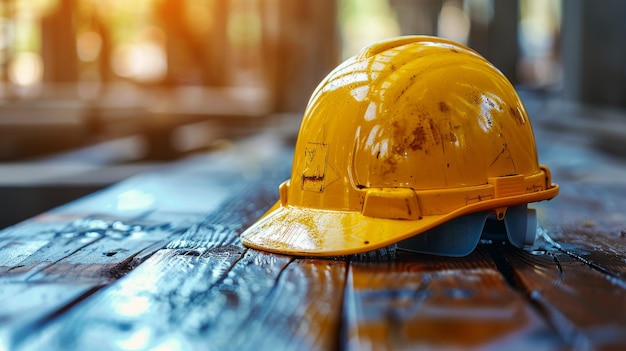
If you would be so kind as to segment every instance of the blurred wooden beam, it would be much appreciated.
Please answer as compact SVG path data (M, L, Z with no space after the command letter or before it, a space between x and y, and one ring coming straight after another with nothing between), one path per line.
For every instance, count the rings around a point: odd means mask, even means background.
M519 0L510 0L506 1L493 1L494 11L493 18L488 30L489 47L484 54L487 59L499 69L513 84L517 83L517 66L519 57L518 34L519 12Z
M430 35L436 35L438 18L443 2L442 0L423 0L419 1L409 0L389 0L390 6L394 9L402 35L413 35L417 34Z
M317 85L340 61L339 38L337 20L337 0L298 1L284 0L269 0L264 2L263 16L264 28L264 50L268 73L268 78L274 99L275 111L280 112L294 112L303 111L310 96Z
M517 69L520 53L518 41L518 26L520 18L518 0L509 0L507 1L493 1L491 5L493 13L489 18L481 18L479 21L477 17L472 18L471 27L468 40L468 46L477 51L493 64L514 84L518 82L517 75Z
M42 19L41 25L42 45L42 54L44 69L43 78L44 82L76 82L78 79L78 62L76 46L76 38L74 28L73 11L75 7L75 0L59 0L56 9Z
M609 0L603 1L601 6L593 2L580 0L563 1L562 53L564 72L564 94L567 98L597 105L609 105L626 107L626 40L626 2L619 0Z

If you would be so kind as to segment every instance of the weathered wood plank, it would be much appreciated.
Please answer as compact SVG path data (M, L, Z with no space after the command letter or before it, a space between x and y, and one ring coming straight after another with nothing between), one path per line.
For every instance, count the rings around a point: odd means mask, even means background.
M43 284L35 284L19 282L7 282L4 278L0 278L0 350L15 350L19 348L25 338L50 320L54 320L65 308L87 296L100 287L89 284L71 284L73 285L51 283Z
M108 238L99 240L60 260L42 270L29 278L29 281L65 283L91 283L99 285L110 284L138 265L147 257L163 247L172 233L162 232L162 237L149 233L135 234L139 236L152 236L148 239L141 240L137 238L115 239Z
M26 336L97 290L121 277L167 243L173 236L180 235L181 227L173 227L166 223L150 220L97 216L85 217L58 213L41 215L34 219L4 231L0 237L0 326L0 338L7 349L14 349Z
M626 215L624 211L626 206L626 165L623 158L617 158L595 148L595 140L599 135L590 129L590 125L606 120L616 121L624 118L623 114L609 117L601 110L574 104L569 105L560 103L544 105L542 126L556 122L557 129L536 128L537 142L542 162L548 164L552 172L553 180L561 185L559 196L549 201L535 204L540 223L547 233L553 245L562 251L612 276L622 279L626 276ZM573 132L563 133L569 128L573 128Z
M177 325L186 319L187 307L194 304L195 299L203 294L217 281L225 277L233 263L240 259L243 252L241 248L227 246L214 249L206 252L202 255L188 255L186 251L178 250L163 250L159 251L124 278L86 300L77 308L68 310L66 314L60 316L38 330L32 330L24 339L23 348L28 349L58 349L73 350L86 349L99 350L123 348L143 348L156 347L167 338L171 326Z
M544 241L539 241L536 249L524 251L519 250L505 251L503 256L511 266L519 285L526 290L528 296L541 310L568 343L570 349L626 349L626 280L612 276L589 265L577 258L573 257Z
M167 249L161 250L123 280L100 292L58 318L39 331L34 331L29 340L38 345L50 345L54 348L114 347L124 344L132 329L147 330L155 336L146 339L146 345L156 346L173 333L183 333L190 338L180 340L195 345L207 343L201 333L216 330L208 325L219 325L215 313L234 314L232 321L239 323L249 320L246 316L255 309L245 301L245 291L257 301L272 292L278 275L292 259L258 253L244 255L245 251L237 235L255 220L278 198L277 185L288 176L289 163L258 165L262 158L241 164L244 160L227 152L218 158L210 157L214 162L197 167L199 162L188 164L132 190L162 202L168 199L173 202L156 206L156 210L141 217L145 222L173 218L175 225L165 225L162 229L164 236L147 236L153 242L140 244L108 242L101 246L95 242L43 271L55 281L70 281L79 277L83 280L90 278L101 283L112 283L111 279L102 281L102 275L110 277L120 265L110 261L118 255L128 257L120 264L124 267L137 255L158 247L159 242L168 243ZM94 344L92 328L107 330L107 340ZM193 212L209 208L220 209L201 218ZM134 310L129 314L124 312L125 307L150 305L147 310ZM232 307L233 299L241 299L241 310ZM129 189L117 187L115 194L126 194ZM206 203L202 203L206 197L213 197ZM281 155L289 158L288 150ZM233 294L232 288L237 288L238 294ZM225 346L230 340L222 339ZM224 334L227 328L214 337ZM256 169L251 174L250 167Z
M563 252L617 278L626 279L626 213L622 210L626 209L626 185L616 184L591 184L584 182L567 182L563 188L559 197L540 207L540 214L545 230L546 238L554 246ZM622 176L616 182L626 180L626 170Z
M11 249L0 255L0 259L8 261L0 271L0 276L11 276L16 280L36 282L49 281L62 282L69 278L69 283L92 283L100 285L116 278L109 273L114 267L130 260L146 249L160 242L160 246L154 247L153 251L163 246L176 231L169 230L167 223L142 220L93 216L74 220L58 231L32 232L29 236L4 238L0 239L0 245Z
M0 276L6 276L10 275L15 277L19 276L22 280L77 251L102 237L86 228L74 228L70 225L66 225L65 228L57 232L46 231L40 232L35 231L27 237L15 237L3 238L1 243L3 250L0 250L2 256L2 261L6 262L0 269Z
M205 345L210 344L212 349L234 349L233 345L244 333L247 341L248 331L247 326L253 318L252 314L256 306L263 304L267 297L273 290L276 283L286 266L292 261L290 257L268 254L247 249L241 260L237 261L221 280L205 292L189 306L177 306L183 310L184 320L174 326L169 327L171 334L185 334L185 343L193 345L192 349L201 349Z
M20 238L31 237L35 235L40 235L44 233L57 232L66 227L68 223L76 219L84 217L84 215L71 215L67 214L53 215L50 213L44 213L22 222L6 228L0 231L0 238L6 239L11 238Z
M234 328L230 338L231 343L226 344L229 348L236 349L281 350L335 350L339 345L342 299L342 289L345 283L346 262L339 260L300 259L293 262L285 268L270 294L253 306L249 317ZM243 333L244 337L237 337L238 333Z
M183 234L169 242L166 248L175 249L189 249L204 250L214 247L228 245L243 247L238 235L261 216L272 204L278 200L278 188L276 184L279 180L271 178L267 179L262 178L257 180L246 183L240 185L238 191L233 193L229 199L224 201L219 211L216 211L190 226Z
M138 264L155 251L164 246L169 238L177 232L162 223L151 221L91 216L93 217L75 219L56 231L44 230L40 232L34 231L20 237L13 235L0 239L0 243L3 247L1 258L4 266L0 272L0 338L5 349L14 349L20 346L22 341L29 335L105 285L114 281ZM26 225L37 230L38 225Z
M57 251L55 257L50 247L56 245L50 242L69 228L70 223L80 217L40 215L28 221L8 228L0 232L0 277L8 275L10 271L14 271L13 274L19 274L18 271L24 272L30 270L22 268L28 264L28 258L36 253L40 256L38 260L41 263L50 262L56 259L63 257L63 253ZM62 234L57 247L66 247L66 243L74 240L67 240ZM76 249L87 244L88 240L81 243L75 243Z
M553 350L564 346L558 336L524 298L507 284L490 259L481 249L467 257L456 259L422 255L410 255L400 252L396 261L388 263L368 263L354 262L350 264L344 310L345 348L351 350L422 349L498 349L504 348Z
M192 228L116 284L96 294L79 307L51 322L42 335L33 334L28 347L46 345L53 348L78 349L100 347L106 349L125 343L136 332L149 334L139 347L155 347L172 340L194 348L205 348L208 342L217 349L260 347L266 349L332 349L338 344L342 288L345 275L345 261L300 260L244 249L238 241L238 233L261 214L276 199L275 188L257 183L253 192L246 188L225 204L223 209ZM108 337L95 345L92 330L104 330ZM139 311L125 313L120 306L147 306ZM236 337L244 331L246 338Z
M52 321L39 331L33 332L22 346L35 349L44 346L49 349L77 350L81 349L104 350L115 348L151 349L174 344L186 349L251 349L268 350L333 349L338 345L342 293L340 288L345 277L345 261L303 260L294 261L290 257L274 255L232 246L222 246L207 250L198 256L188 254L196 251L164 249L160 251L117 283L100 291L74 309Z

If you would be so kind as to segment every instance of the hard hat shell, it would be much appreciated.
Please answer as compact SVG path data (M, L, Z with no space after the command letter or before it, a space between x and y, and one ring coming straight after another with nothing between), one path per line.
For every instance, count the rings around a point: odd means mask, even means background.
M429 36L406 36L375 43L338 66L316 88L305 111L295 148L291 179L279 187L280 200L257 222L241 234L242 242L248 246L272 252L306 256L327 256L353 254L381 248L416 235L454 218L481 211L493 211L499 219L503 219L507 208L555 197L559 186L552 184L549 169L538 164L535 142L530 120L514 88L501 72L473 50L452 41Z

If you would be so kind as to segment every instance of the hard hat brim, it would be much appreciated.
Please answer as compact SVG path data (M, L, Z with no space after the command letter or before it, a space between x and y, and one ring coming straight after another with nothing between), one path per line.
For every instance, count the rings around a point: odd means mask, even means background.
M290 206L284 206L278 201L261 219L241 234L241 240L245 245L253 248L276 253L300 256L340 256L361 253L385 247L412 236L417 232L425 231L449 219L450 215L427 216L417 220L399 220L369 217L363 215L359 212L351 211L332 211Z

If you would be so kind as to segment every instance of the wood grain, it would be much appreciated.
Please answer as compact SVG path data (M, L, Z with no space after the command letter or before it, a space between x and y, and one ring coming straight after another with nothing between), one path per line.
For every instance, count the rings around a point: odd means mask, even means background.
M601 271L621 280L626 280L626 214L622 212L626 207L626 198L622 194L626 193L626 185L614 184L600 186L596 184L587 184L583 182L573 182L565 185L558 198L541 207L544 227L544 236L555 248Z
M626 343L626 282L622 279L613 277L558 249L545 242L540 242L537 248L531 251L512 250L505 253L505 257L514 271L515 277L528 296L541 310L555 328L569 344L571 349L621 349Z
M277 197L275 188L256 182L252 188L247 187L227 201L219 212L210 215L186 231L113 286L102 290L74 309L48 324L41 335L33 335L25 345L36 348L44 345L77 349L106 349L132 344L137 334L145 333L137 347L144 348L157 347L172 340L192 348L205 348L208 343L217 349L237 347L250 348L263 345L277 349L328 349L338 346L343 281L345 277L345 261L299 260L242 248L237 234L261 214ZM94 329L107 334L106 340L97 339ZM246 330L246 338L237 337L241 330Z
M103 350L122 347L137 348L158 348L173 342L187 349L249 349L253 348L279 350L308 349L333 349L338 345L342 293L340 288L345 277L345 261L304 260L293 261L289 257L273 255L232 246L222 246L207 250L198 256L189 253L194 251L165 249L160 251L116 284L95 294L78 309L74 309L47 324L41 335L32 335L25 345L29 348L47 347L58 348Z
M260 217L278 198L277 180L273 178L267 179L261 178L248 183L242 182L238 190L222 203L220 210L214 212L193 224L182 234L168 243L167 248L176 249L204 250L214 247L228 245L243 247L239 238L239 234ZM150 217L159 217L158 213Z
M206 252L202 255L188 255L186 251L172 250L161 250L154 255L127 276L108 288L102 290L82 303L79 309L70 309L67 313L52 321L38 333L33 333L25 341L24 348L81 349L102 350L120 348L143 348L163 342L162 336L167 337L170 326L175 325L186 319L187 307L193 304L195 299L226 274L234 262L241 258L243 249L235 247L221 247Z
M0 239L0 261L2 265L0 269L0 338L7 350L18 348L27 337L47 323L79 303L105 285L113 282L139 264L147 257L166 244L164 239L175 232L165 230L162 222L93 216L85 218L74 218L67 223L68 216L53 216L65 224L61 227L51 224L52 219L45 219L41 228L36 222L24 224L24 228L31 228L32 232L26 233L21 230L12 231ZM20 231L23 235L14 235Z
M603 152L594 145L598 135L592 130L598 121L607 118L606 112L574 104L547 104L551 111L543 113L543 126L557 123L558 129L535 128L541 163L549 165L552 172L553 181L560 184L560 194L550 201L533 204L538 210L539 221L545 232L546 238L560 251L616 278L623 279L626 275L626 217L624 211L626 207L626 165L623 159ZM588 112L594 111L594 115L583 115Z
M0 277L11 276L13 280L36 282L50 281L57 283L69 283L101 285L116 279L116 275L122 274L122 268L117 266L130 264L133 259L153 252L164 245L169 236L175 235L176 231L166 230L167 223L134 219L114 218L103 216L90 216L90 217L75 219L56 231L45 230L37 233L37 226L32 226L34 232L27 236L3 238L4 246L12 250L3 250L5 258L10 261L11 267L0 271Z
M346 262L339 260L300 259L294 261L286 267L274 288L265 300L255 305L249 318L237 327L238 331L246 330L245 336L239 338L235 332L232 337L234 349L301 350L332 350L338 348L343 294L342 288L345 282Z
M514 346L520 349L555 349L563 345L559 337L521 295L508 286L488 256L480 249L468 257L456 259L422 255L400 255L397 261L386 263L351 263L345 300L345 348L351 350L430 349L499 349Z

